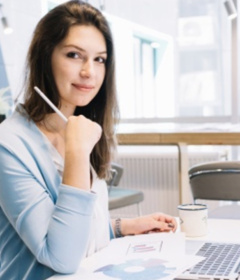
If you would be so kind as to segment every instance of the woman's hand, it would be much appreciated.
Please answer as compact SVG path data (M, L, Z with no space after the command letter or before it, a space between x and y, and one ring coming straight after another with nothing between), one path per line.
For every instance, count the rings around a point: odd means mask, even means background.
M121 229L122 235L133 235L149 233L156 232L171 232L169 231L175 232L177 228L177 223L175 218L169 215L168 215L161 213L153 213L153 214L142 216L132 219L122 219L121 224Z
M99 124L88 119L82 115L78 116L73 116L69 117L67 124L65 135L65 162L64 166L63 179L62 181L64 184L73 186L83 190L90 190L91 185L90 176L90 155L94 147L101 137L102 129Z
M94 147L101 137L102 131L102 127L101 129L100 125L83 116L84 115L81 115L77 116L73 116L69 117L66 129L65 140L66 138L66 150L70 151L73 150L75 154L79 149L83 152L88 154L89 155Z

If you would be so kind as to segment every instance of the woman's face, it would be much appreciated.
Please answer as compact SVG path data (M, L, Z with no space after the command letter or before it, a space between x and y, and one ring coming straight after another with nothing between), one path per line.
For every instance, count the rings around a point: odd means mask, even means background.
M90 103L97 94L104 80L106 70L105 68L105 64L107 57L107 49L104 37L100 31L93 26L79 25L70 27L68 34L59 45L56 46L53 52L51 61L53 74L57 88L59 92L61 101L61 110L68 116L73 114L76 106L84 106Z

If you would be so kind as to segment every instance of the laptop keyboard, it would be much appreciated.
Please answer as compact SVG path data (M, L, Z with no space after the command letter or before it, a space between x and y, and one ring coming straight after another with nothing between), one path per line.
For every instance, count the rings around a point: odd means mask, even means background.
M202 256L206 258L190 269L190 274L210 275L221 276L225 276L229 275L240 256L240 244L236 244L214 243L209 242L204 244L197 253L198 256Z

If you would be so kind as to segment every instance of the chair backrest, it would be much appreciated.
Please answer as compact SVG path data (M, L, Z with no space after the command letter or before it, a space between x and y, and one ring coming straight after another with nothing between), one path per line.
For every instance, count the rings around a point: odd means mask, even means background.
M122 166L119 164L112 162L111 165L111 171L110 169L111 174L110 179L106 181L109 188L110 190L113 186L114 187L118 186L120 181L123 174L123 166Z
M192 167L189 171L189 179L193 197L194 200L198 199L211 200L221 200L236 201L240 201L240 162L234 161L221 161L217 162L212 162L201 164L196 165Z

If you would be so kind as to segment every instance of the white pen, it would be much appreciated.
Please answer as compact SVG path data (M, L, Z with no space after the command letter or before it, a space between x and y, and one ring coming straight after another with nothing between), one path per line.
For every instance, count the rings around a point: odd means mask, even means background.
M60 117L66 122L68 121L67 119L59 109L54 105L42 91L36 86L34 86L34 90L46 101L49 105L59 116Z

